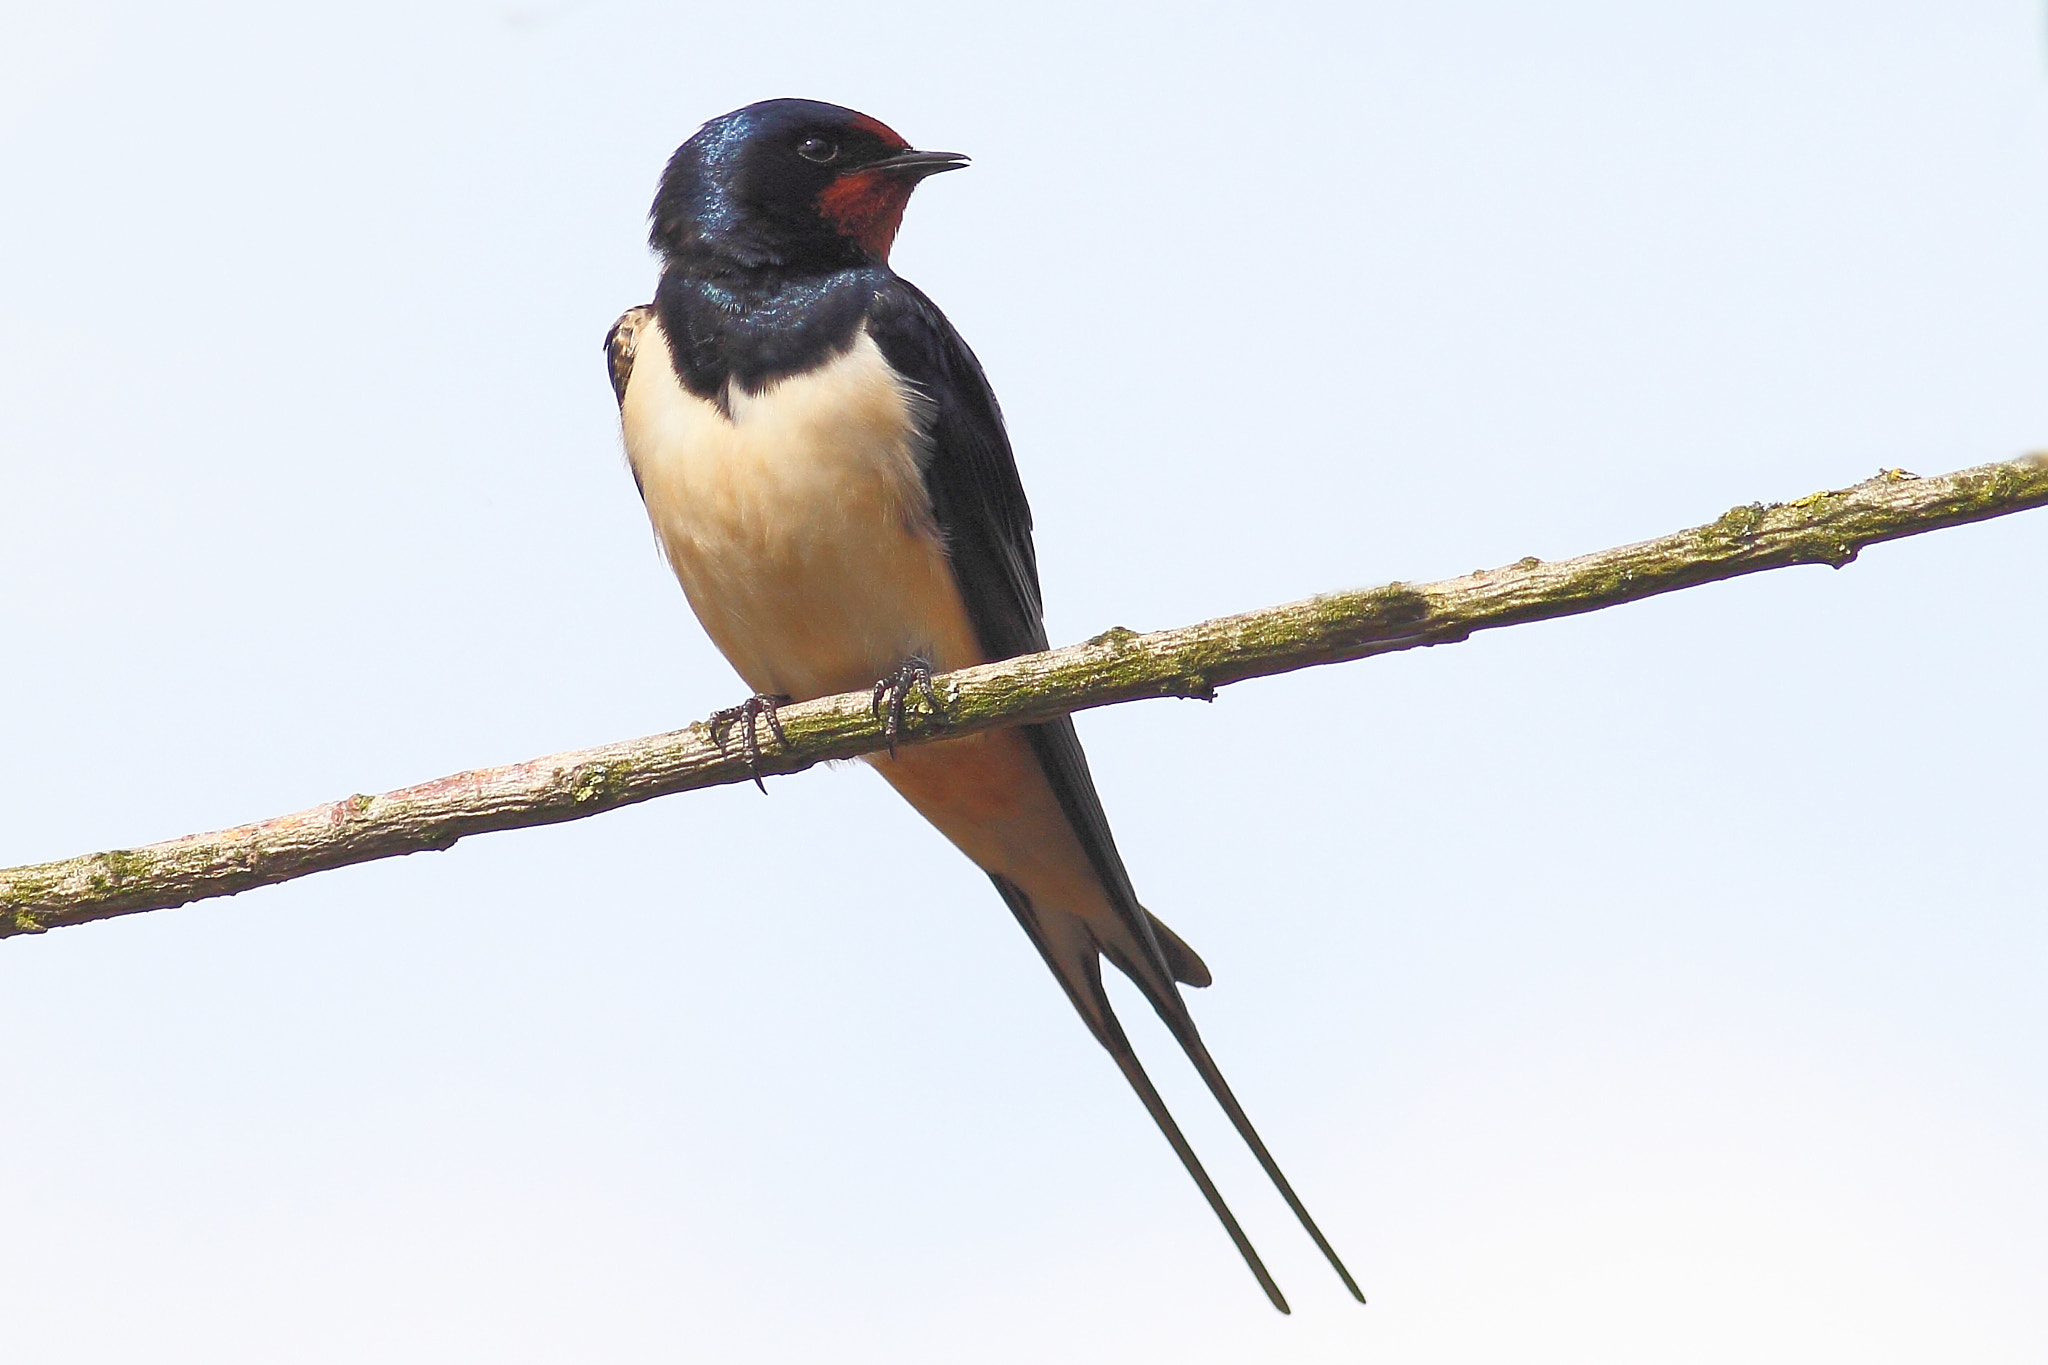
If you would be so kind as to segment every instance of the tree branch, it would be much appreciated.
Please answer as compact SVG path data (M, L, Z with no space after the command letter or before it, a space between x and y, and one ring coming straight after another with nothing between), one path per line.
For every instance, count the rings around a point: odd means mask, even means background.
M1146 635L1118 627L1079 645L955 672L935 680L948 722L938 731L925 720L904 743L1043 720L1068 712L1150 697L1213 698L1216 688L1245 679L1467 638L1475 631L1586 612L1704 583L1798 564L1846 565L1866 545L2048 505L2048 453L1928 478L1891 470L1847 489L1814 494L1791 503L1736 507L1712 523L1645 542L1548 564L1534 559L1444 582L1343 592ZM573 820L676 792L747 780L750 774L735 741L721 747L700 722L683 730L451 776L377 796L357 795L265 822L138 847L0 871L0 937L180 905L370 860L448 847L470 834ZM785 744L766 741L761 771L777 775L883 748L867 694L845 694L786 708L780 713Z

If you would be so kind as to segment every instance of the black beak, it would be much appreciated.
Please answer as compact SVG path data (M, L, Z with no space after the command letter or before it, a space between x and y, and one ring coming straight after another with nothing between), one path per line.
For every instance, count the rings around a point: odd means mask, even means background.
M872 163L860 169L888 172L915 181L943 172L963 168L969 164L969 157L959 153L916 150L906 150Z

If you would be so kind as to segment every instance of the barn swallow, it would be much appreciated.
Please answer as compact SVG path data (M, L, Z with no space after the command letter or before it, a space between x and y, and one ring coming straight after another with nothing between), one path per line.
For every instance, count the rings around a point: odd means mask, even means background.
M786 702L871 688L892 748L906 706L936 673L1047 649L1030 513L996 400L973 353L933 303L887 263L910 194L927 177L968 164L960 154L917 150L877 119L831 104L782 98L752 105L709 121L667 163L651 213L650 240L663 265L654 301L625 313L605 341L629 462L659 544L705 630L755 695L713 719L715 733L739 723L753 746L757 720ZM1194 951L1139 903L1112 837L1072 721L1061 720L933 742L870 758L880 775L988 875L1094 1036L1115 1061L1279 1311L1287 1303L1150 1082L1112 1010L1100 972L1105 957L1135 983L1168 1027L1258 1161L1354 1297L1364 1297L1261 1141L1200 1038L1178 986L1208 986L1212 975Z

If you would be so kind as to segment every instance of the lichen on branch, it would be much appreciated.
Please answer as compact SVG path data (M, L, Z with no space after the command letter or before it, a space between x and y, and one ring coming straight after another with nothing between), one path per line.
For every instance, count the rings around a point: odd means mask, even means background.
M1738 506L1710 523L1653 540L1548 563L1533 558L1443 582L1342 592L1149 634L1116 627L1082 644L950 673L935 679L944 720L922 717L900 744L1043 720L1068 712L1152 697L1213 697L1217 688L1246 679L1465 639L1481 630L1587 612L1701 584L1798 564L1847 565L1868 545L2048 505L2048 454L1923 478L1892 469L1849 488L1816 493L1790 503ZM468 835L577 819L663 795L749 779L749 769L734 741L721 746L701 722L683 730L446 777L379 795L357 795L248 826L0 871L0 938L183 904L372 860L447 847ZM761 771L780 775L882 749L886 743L865 692L824 698L780 710L782 742L764 741Z

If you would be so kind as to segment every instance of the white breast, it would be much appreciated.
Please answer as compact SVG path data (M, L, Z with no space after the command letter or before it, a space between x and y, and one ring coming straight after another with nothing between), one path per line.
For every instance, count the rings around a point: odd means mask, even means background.
M626 447L660 543L705 630L752 689L800 699L866 687L915 652L944 669L981 661L981 657L935 523L920 468L927 402L896 375L864 329L841 355L752 396L730 389L730 416L680 386L658 321L643 329L621 408Z

